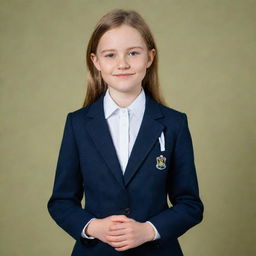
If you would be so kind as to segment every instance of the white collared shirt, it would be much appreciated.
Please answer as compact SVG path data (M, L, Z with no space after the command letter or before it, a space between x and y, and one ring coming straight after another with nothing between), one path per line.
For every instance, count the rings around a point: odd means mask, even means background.
M125 108L119 107L115 101L114 101L109 93L109 88L106 92L103 100L104 112L110 131L113 142L115 147L122 171L125 172L127 162L123 163L119 160L126 158L121 154L125 154L127 151L127 149L122 149L120 141L120 138L126 136L128 137L128 159L131 152L139 130L141 125L145 109L146 99L144 89L142 88L141 92L129 106ZM161 238L156 228L151 222L147 221L153 228L155 232L154 240ZM90 239L94 238L85 235L84 231L87 226L94 218L86 224L81 234L81 236ZM129 118L128 119L128 123L126 123L127 119L123 118L124 117L127 117L127 113ZM122 117L125 125L122 125ZM122 129L123 126L126 129Z
M145 109L145 95L143 87L141 91L136 98L129 106L125 108L119 107L115 101L112 98L109 92L109 89L107 89L104 99L104 112L110 131L112 138L117 154L123 173L125 172L125 168L128 162L123 163L121 159L125 158L124 154L128 151L128 158L129 158L140 127L141 125ZM122 145L126 145L126 143L122 143L122 139L124 141L126 135L128 139L128 148L122 148ZM128 113L128 121L126 118Z

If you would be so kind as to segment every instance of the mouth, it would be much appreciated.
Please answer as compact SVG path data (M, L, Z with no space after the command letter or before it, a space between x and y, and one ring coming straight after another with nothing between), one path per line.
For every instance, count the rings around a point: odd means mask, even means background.
M128 73L124 74L117 74L113 76L122 77L128 77L135 74L133 73Z

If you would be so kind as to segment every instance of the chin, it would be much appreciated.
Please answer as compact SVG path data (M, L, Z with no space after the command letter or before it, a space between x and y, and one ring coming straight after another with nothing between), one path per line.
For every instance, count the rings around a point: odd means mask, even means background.
M129 93L135 91L139 90L138 89L137 86L131 86L126 84L122 84L118 86L109 86L111 91L112 90L113 90L125 93L125 92Z

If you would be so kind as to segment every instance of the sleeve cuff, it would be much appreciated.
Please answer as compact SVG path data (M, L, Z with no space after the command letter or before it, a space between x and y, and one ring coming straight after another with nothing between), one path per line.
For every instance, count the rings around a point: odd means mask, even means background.
M84 227L81 233L81 236L84 238L91 239L95 239L95 237L90 236L86 235L85 230L86 228L93 219L97 219L96 218L92 218L91 220L87 222L87 223Z
M155 235L153 240L155 240L160 239L160 235L156 228L155 227L150 221L145 221L148 223L152 226L155 232Z

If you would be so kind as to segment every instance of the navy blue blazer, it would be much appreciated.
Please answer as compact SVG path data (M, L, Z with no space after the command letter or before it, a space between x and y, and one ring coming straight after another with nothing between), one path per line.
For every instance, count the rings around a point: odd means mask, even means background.
M135 142L124 175L122 172L104 113L103 104L104 93L92 104L67 114L63 136L60 148L52 194L47 205L49 213L58 225L76 240L72 253L73 256L118 256L123 255L156 256L179 256L183 255L177 238L202 220L204 206L199 196L199 192L194 159L192 142L186 114L165 106L156 102L146 91L146 104L142 123ZM91 240L81 237L82 229L91 218L104 218L111 215L125 215L139 222L151 221L161 236L160 240L150 241L139 246L122 252L117 251L109 245L97 239ZM165 159L165 168L161 170L157 168L157 159L161 154ZM160 150L159 138L163 130L165 137L165 151ZM84 193L85 197L85 207L83 208L81 202ZM172 205L168 206L167 195Z

